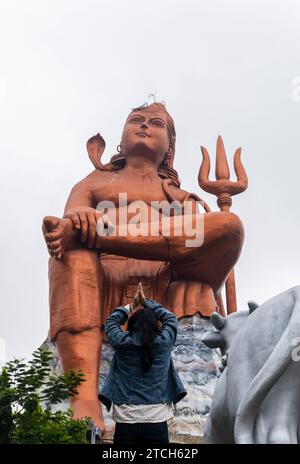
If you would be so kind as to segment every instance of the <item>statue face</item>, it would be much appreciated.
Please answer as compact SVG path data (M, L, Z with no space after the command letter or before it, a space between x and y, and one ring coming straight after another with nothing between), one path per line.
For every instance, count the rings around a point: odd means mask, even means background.
M167 117L163 112L157 111L138 110L130 114L126 121L123 132L121 141L122 147L126 155L129 156L133 153L136 154L147 154L157 166L162 162L170 144L167 126Z

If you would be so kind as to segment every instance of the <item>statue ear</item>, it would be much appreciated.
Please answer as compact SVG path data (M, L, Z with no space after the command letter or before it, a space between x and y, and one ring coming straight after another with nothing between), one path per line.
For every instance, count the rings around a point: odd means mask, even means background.
M101 159L103 153L106 145L104 140L102 136L98 133L87 141L87 149L89 157L96 169L102 170L106 170L105 166L102 164Z
M214 312L211 316L211 320L212 324L217 330L221 330L224 326L225 325L225 321L226 319L219 314L220 313Z
M249 315L253 313L259 306L259 304L252 300L251 300L247 302L249 309Z
M219 331L208 331L202 336L201 340L207 347L212 348L222 348L226 345L224 339Z

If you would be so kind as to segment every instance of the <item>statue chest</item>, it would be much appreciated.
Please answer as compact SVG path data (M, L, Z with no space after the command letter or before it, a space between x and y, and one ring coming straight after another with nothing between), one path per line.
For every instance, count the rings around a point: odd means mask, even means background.
M133 202L142 201L150 205L152 201L162 201L167 199L162 187L162 182L159 180L153 180L145 178L129 178L125 179L115 174L104 183L102 183L94 187L93 192L94 200L96 204L102 201L114 202L115 207L121 207L126 204L128 205Z

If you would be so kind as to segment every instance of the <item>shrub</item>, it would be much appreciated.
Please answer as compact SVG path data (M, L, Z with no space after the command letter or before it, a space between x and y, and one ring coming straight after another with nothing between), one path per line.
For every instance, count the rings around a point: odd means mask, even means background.
M80 371L70 371L57 375L53 374L51 366L52 353L39 347L33 354L32 359L27 363L19 359L8 362L2 369L0 376L0 443L14 443L23 444L27 443L44 444L87 443L86 435L90 420L87 418L79 420L72 419L72 414L70 408L67 412L59 411L53 412L51 409L52 405L57 404L76 394L78 385L84 381L84 374Z

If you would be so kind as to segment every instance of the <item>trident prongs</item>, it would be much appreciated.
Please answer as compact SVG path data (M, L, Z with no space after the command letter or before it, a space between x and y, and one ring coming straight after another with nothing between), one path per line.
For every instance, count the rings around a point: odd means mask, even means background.
M231 196L238 194L246 190L248 183L247 175L241 160L241 148L239 148L235 151L234 158L234 169L237 177L237 181L230 181L230 173L222 137L219 135L217 140L216 159L216 180L214 181L209 180L210 166L210 159L208 151L205 147L201 146L202 155L203 157L199 172L198 179L199 184L202 189L207 192L216 195L217 197L225 193Z

